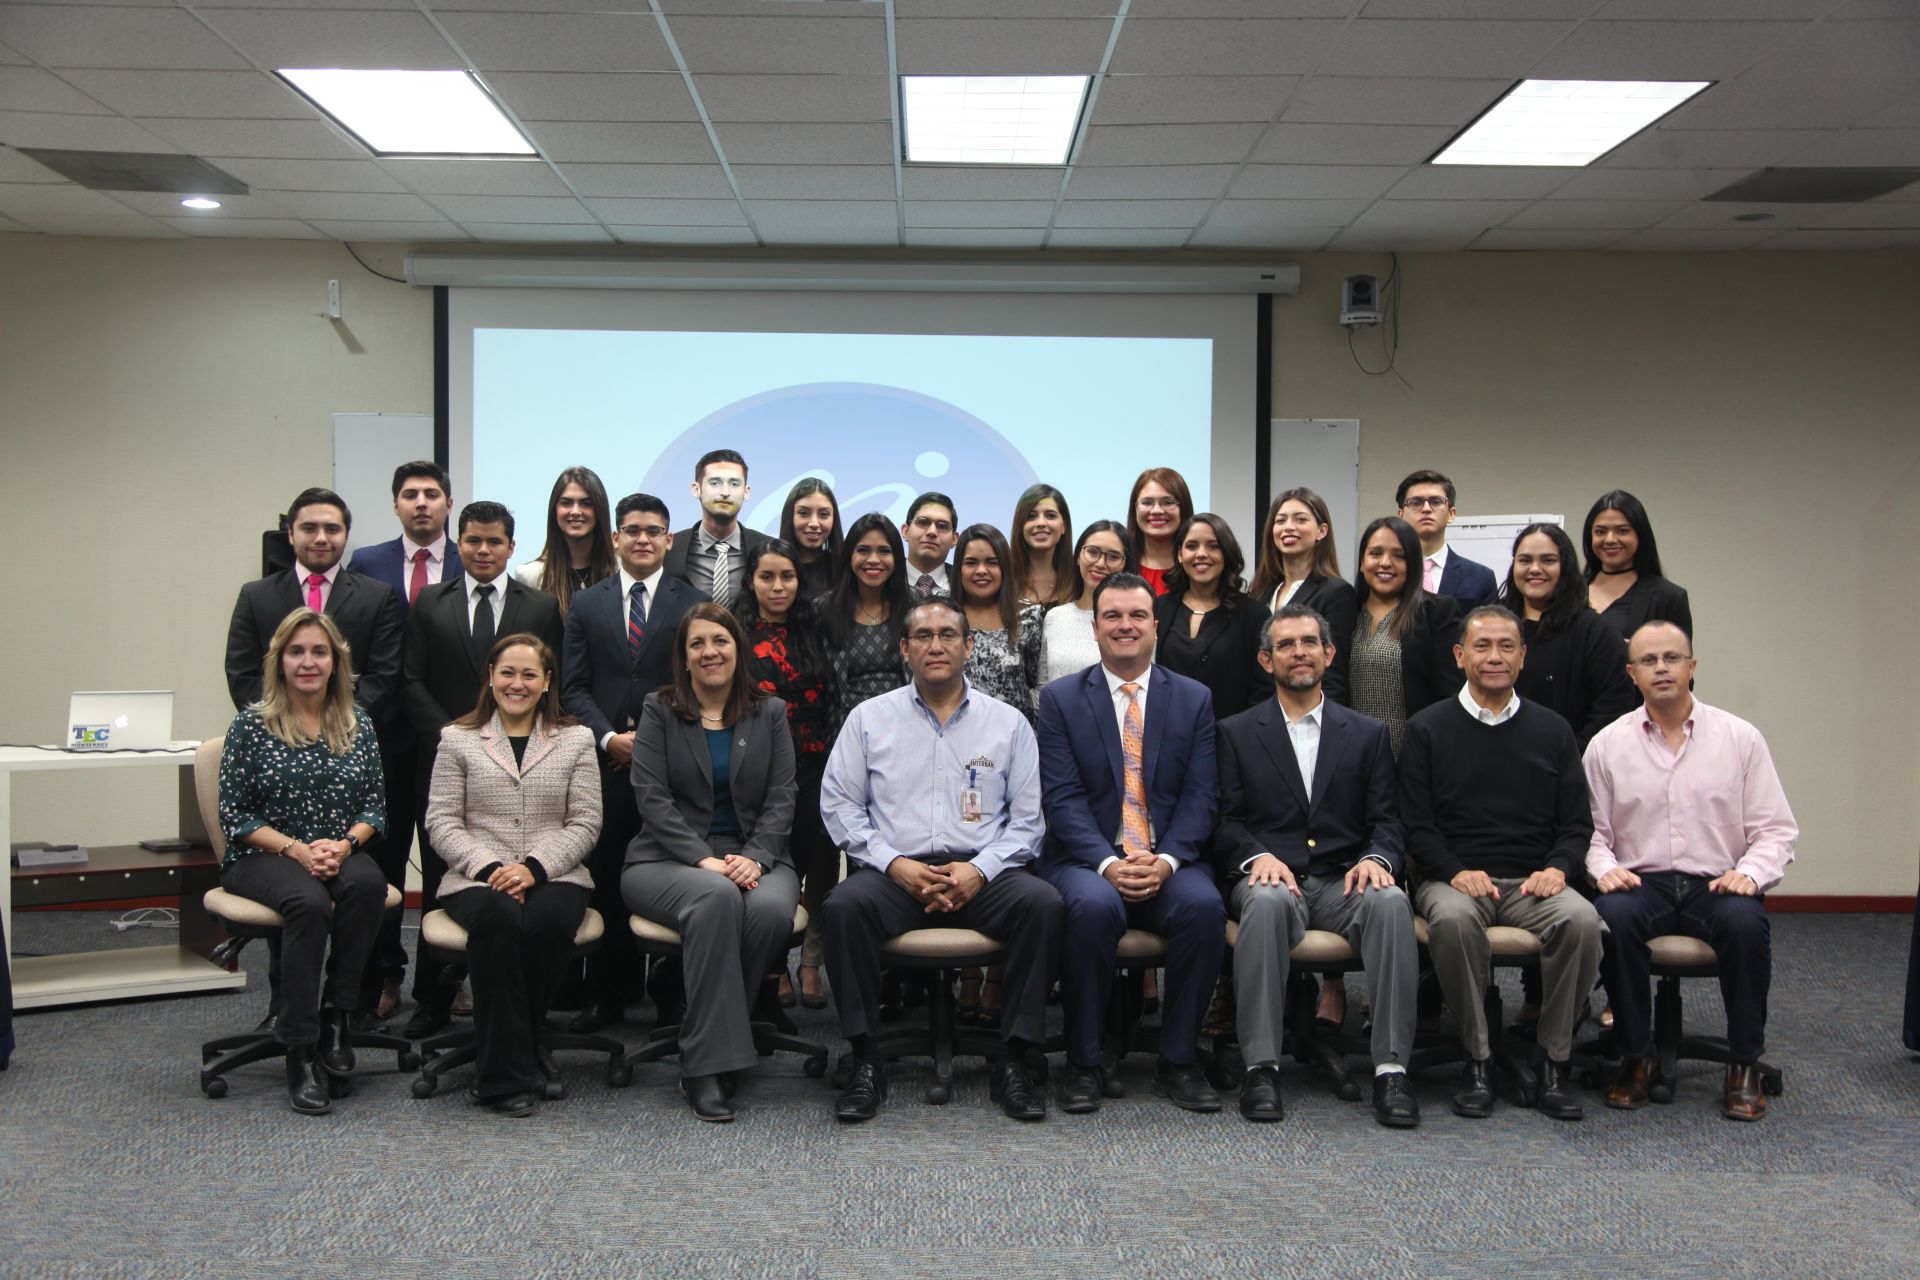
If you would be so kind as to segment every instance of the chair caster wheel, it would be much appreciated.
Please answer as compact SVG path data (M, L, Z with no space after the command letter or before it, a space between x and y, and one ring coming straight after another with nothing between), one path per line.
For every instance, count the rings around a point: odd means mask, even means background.
M329 1097L336 1100L350 1096L352 1089L352 1083L349 1078L338 1076L329 1076L327 1083L327 1089Z
M564 1081L558 1080L548 1080L543 1083L541 1092L544 1100L550 1102L562 1100L565 1096L566 1090Z
M1782 1096L1784 1089L1784 1077L1763 1075L1762 1080L1763 1093L1768 1096L1775 1097Z
M1359 1084L1349 1077L1340 1081L1336 1088L1336 1093L1340 1100L1351 1103L1360 1101L1362 1097L1362 1090Z
M421 1065L421 1059L419 1054L412 1051L403 1051L398 1054L397 1061L398 1070L402 1073L411 1073L417 1071Z
M818 1079L825 1075L828 1063L827 1058L823 1055L806 1058L803 1068L806 1075L811 1078Z
M1673 1090L1671 1085L1665 1082L1657 1082L1649 1085L1648 1094L1650 1101L1661 1105L1671 1104L1673 1097Z
M203 1077L200 1086L205 1096L211 1099L223 1098L228 1093L228 1083L224 1078L216 1077L207 1078Z
M432 1097L437 1089L437 1083L434 1079L423 1076L415 1079L410 1086L412 1096L417 1099L426 1099Z
M946 1105L951 1099L951 1087L947 1084L937 1082L927 1087L925 1099L928 1104L941 1106Z
M632 1067L624 1062L608 1067L606 1078L608 1085L613 1088L626 1088L632 1083Z

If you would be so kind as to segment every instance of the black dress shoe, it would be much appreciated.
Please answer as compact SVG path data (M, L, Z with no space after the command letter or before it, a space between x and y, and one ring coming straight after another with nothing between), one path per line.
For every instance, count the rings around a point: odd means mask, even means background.
M723 1096L730 1101L735 1097L738 1085L738 1073L733 1071L719 1073L718 1080Z
M1537 1106L1542 1113L1554 1119L1566 1121L1578 1121L1584 1119L1584 1108L1575 1095L1571 1063L1558 1063L1548 1060L1541 1080Z
M718 1075L682 1077L681 1090L688 1100L696 1117L703 1121L723 1123L733 1121L735 1114Z
M447 1028L451 1023L451 1016L447 1008L422 1003L418 1005L401 1030L402 1039L417 1041L428 1038Z
M1416 1127L1419 1123L1419 1105L1411 1089L1406 1071L1375 1074L1373 1082L1373 1105L1377 1121L1385 1127L1404 1128Z
M324 1072L314 1044L288 1045L285 1059L290 1103L294 1110L303 1114L316 1115L326 1114L331 1108L331 1100Z
M853 1064L851 1078L836 1102L835 1117L844 1122L858 1122L872 1119L877 1115L880 1105L887 1097L888 1085L884 1067L878 1060L862 1059Z
M1155 1093L1168 1098L1176 1105L1186 1110L1209 1113L1220 1111L1222 1103L1218 1094L1207 1081L1201 1068L1195 1064L1174 1064L1162 1061L1157 1064L1153 1088Z
M492 1100L487 1104L494 1113L509 1118L528 1118L537 1111L539 1103L539 1095L531 1090Z
M350 1074L354 1069L355 1059L351 1041L353 1016L350 1012L329 1008L322 1012L319 1046L320 1060L327 1070L337 1074Z
M277 1013L269 1011L256 1026L254 1030L260 1033L270 1034L274 1032L277 1026Z
M1466 1118L1488 1118L1491 1114L1494 1103L1491 1060L1470 1061L1466 1063L1463 1071L1462 1088L1453 1095L1452 1108L1456 1115Z
M1102 1067L1085 1067L1069 1064L1069 1069L1060 1089L1059 1098L1062 1110L1068 1114L1088 1114L1098 1110L1105 1092Z
M1239 1110L1245 1120L1258 1123L1277 1122L1283 1118L1284 1111L1280 1093L1277 1068L1269 1065L1250 1068L1243 1080L1239 1101Z
M1001 1104L1004 1113L1010 1118L1022 1121L1037 1121L1045 1119L1047 1107L1044 1092L1034 1083L1025 1065L1016 1061L1004 1061L995 1066L990 1085L990 1097Z
M613 1022L620 1020L622 1015L618 1008L609 1002L595 999L586 1000L566 1026L569 1031L576 1034L595 1034Z

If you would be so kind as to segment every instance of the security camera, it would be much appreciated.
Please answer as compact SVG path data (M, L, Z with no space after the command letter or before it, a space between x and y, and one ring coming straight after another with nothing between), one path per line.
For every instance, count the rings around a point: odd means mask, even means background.
M1344 279L1340 323L1349 328L1379 324L1382 319L1377 278L1372 275L1351 275Z

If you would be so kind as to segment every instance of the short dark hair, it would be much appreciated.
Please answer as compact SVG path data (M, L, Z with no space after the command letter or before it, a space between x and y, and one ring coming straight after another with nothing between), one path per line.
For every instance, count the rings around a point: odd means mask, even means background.
M906 517L906 523L910 523L921 508L926 505L941 505L947 509L957 528L957 508L949 495L936 491L926 491L917 496L910 505Z
M514 518L510 510L498 502L479 500L468 504L460 510L457 526L457 533L463 536L469 524L474 523L502 524L509 542L513 540L515 533Z
M1287 620L1310 619L1316 623L1321 646L1330 646L1333 642L1330 623L1320 612L1308 606L1288 603L1272 614L1265 629L1262 648L1271 652L1274 646L1272 627L1274 623Z
M1396 490L1396 508L1404 508L1409 487L1422 484L1436 484L1444 487L1449 507L1455 506L1457 497L1455 485L1447 476L1437 471L1428 469L1415 471L1402 480Z
M301 510L308 506L319 505L332 505L341 511L345 528L350 532L352 520L350 511L345 501L333 490L322 487L311 487L300 492L289 506L285 518L287 527L291 529Z
M707 466L718 463L726 463L740 466L745 477L747 473L747 465L741 453L731 449L716 449L703 454L696 464L694 478L696 483L702 481Z
M1097 614L1103 594L1111 590L1146 590L1151 598L1155 598L1152 586L1145 578L1136 573L1123 571L1109 576L1094 587L1092 600L1093 610Z
M1463 646L1470 624L1477 618L1487 618L1510 623L1524 642L1525 634L1520 617L1510 609L1500 604L1482 604L1470 610L1461 621L1459 633Z
M965 608L949 595L938 593L921 598L910 605L904 613L903 628L912 626L913 616L922 609L929 607L945 608L959 618L962 640L966 639L970 634L970 626Z
M616 527L624 523L625 516L636 511L649 514L657 514L665 524L671 525L671 518L666 504L659 498L649 494L637 492L623 497L617 505L615 516Z
M395 470L392 480L392 497L397 500L406 480L418 477L432 478L440 487L444 494L451 494L450 482L446 471L436 463L428 460L414 460L402 464Z

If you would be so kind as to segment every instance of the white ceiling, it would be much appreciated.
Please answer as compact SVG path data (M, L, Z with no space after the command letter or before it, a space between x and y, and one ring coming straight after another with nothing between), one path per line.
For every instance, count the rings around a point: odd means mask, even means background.
M1728 205L1699 198L1767 166L1920 165L1920 0L433 0L128 0L115 4L0 2L0 231L83 235L729 246L892 246L1021 249L1683 250L1920 248L1920 183L1860 204ZM267 73L277 67L472 68L518 118L542 156L531 162L375 160ZM1097 95L1080 152L1067 169L923 167L900 163L894 74L1097 73ZM1713 79L1717 84L1656 127L1583 169L1428 168L1421 163L1519 77ZM193 153L252 187L214 213L190 214L174 196L88 192L13 150L18 147Z

